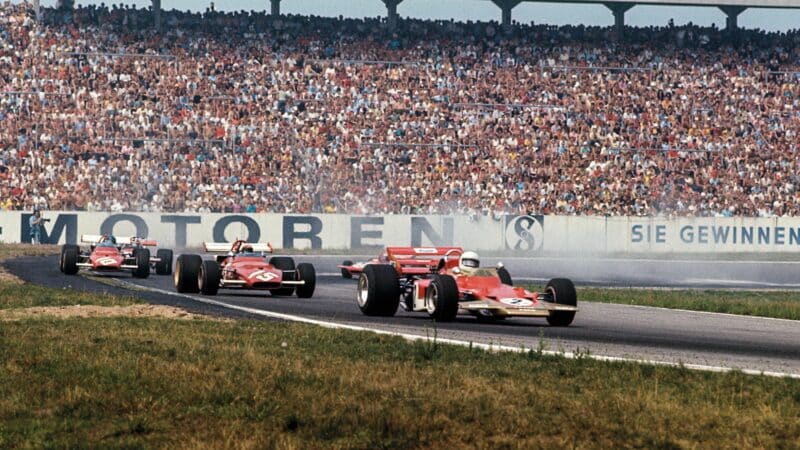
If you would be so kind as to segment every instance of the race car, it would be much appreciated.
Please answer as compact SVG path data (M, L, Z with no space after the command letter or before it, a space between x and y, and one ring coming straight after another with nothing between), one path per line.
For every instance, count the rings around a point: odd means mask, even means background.
M341 274L344 279L352 279L354 275L360 275L363 271L364 267L371 264L388 264L388 259L386 253L381 253L381 255L368 261L355 263L350 260L343 261L342 264L337 266L337 267L341 269Z
M316 283L316 274L313 265L306 263L295 264L294 260L290 257L273 256L267 260L265 253L272 253L272 246L268 243L248 243L242 240L237 240L233 243L204 243L204 249L210 253L224 253L216 256L214 260L203 260L199 254L185 254L178 256L175 267L174 282L177 291L183 293L201 293L205 295L216 295L220 288L267 290L274 296L290 296L295 294L300 298L312 298Z
M171 269L171 251L158 250L159 257L151 258L148 246L155 246L157 242L136 237L116 237L112 235L82 235L80 242L89 245L89 249L81 249L78 245L66 244L62 246L59 264L60 270L67 275L77 274L80 269L87 269L96 272L122 272L130 270L133 276L139 278L148 278L152 266L158 274L168 273Z
M425 311L437 321L452 321L459 312L472 315L482 320L501 320L511 316L544 317L551 326L567 326L571 324L578 310L576 290L572 282L564 278L551 279L543 292L534 292L512 285L510 276L504 267L490 268L480 267L480 258L475 252L466 252L458 247L417 248L407 247L388 247L386 251L388 264L368 264L359 277L356 297L358 306L363 314L371 316L393 316L400 307L408 311Z

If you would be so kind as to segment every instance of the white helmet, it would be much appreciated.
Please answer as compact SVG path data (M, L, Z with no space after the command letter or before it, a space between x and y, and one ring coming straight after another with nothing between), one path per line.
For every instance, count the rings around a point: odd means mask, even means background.
M467 271L476 269L480 267L480 258L478 254L471 251L467 251L462 254L459 260L459 267L462 271L467 269Z

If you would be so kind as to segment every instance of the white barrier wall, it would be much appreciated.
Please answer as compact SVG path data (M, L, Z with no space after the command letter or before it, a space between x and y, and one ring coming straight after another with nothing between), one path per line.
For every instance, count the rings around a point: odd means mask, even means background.
M44 225L43 241L55 243L76 242L82 234L136 235L155 239L164 247L198 247L205 241L231 241L237 238L271 243L277 248L345 249L391 245L458 245L477 250L517 253L521 255L543 253L594 254L611 253L671 253L791 252L800 250L800 218L684 218L676 219L631 217L515 216L492 217L383 215L379 216L256 214L195 214L60 212L46 211L43 216L51 220ZM0 212L0 242L29 242L29 212Z

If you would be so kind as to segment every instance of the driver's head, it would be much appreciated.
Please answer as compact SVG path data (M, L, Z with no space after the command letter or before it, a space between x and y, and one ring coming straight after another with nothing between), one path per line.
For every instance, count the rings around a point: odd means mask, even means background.
M241 253L253 253L254 251L253 247L250 245L243 245L241 248Z
M459 268L463 271L471 271L476 269L480 267L480 258L478 254L471 251L467 251L460 256L459 263Z

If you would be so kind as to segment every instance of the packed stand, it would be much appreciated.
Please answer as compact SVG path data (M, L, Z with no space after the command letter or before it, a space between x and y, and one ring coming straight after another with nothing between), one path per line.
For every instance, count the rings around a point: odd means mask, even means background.
M639 215L750 216L799 216L797 135L800 124L797 73L800 33L741 32L734 43L725 31L694 26L629 29L625 42L616 41L611 28L517 25L507 31L496 24L403 20L394 34L378 19L351 20L293 16L274 18L262 13L164 12L162 34L154 33L149 11L129 8L85 7L66 12L46 9L38 27L29 8L7 4L0 9L0 123L0 208L103 211L405 213Z

